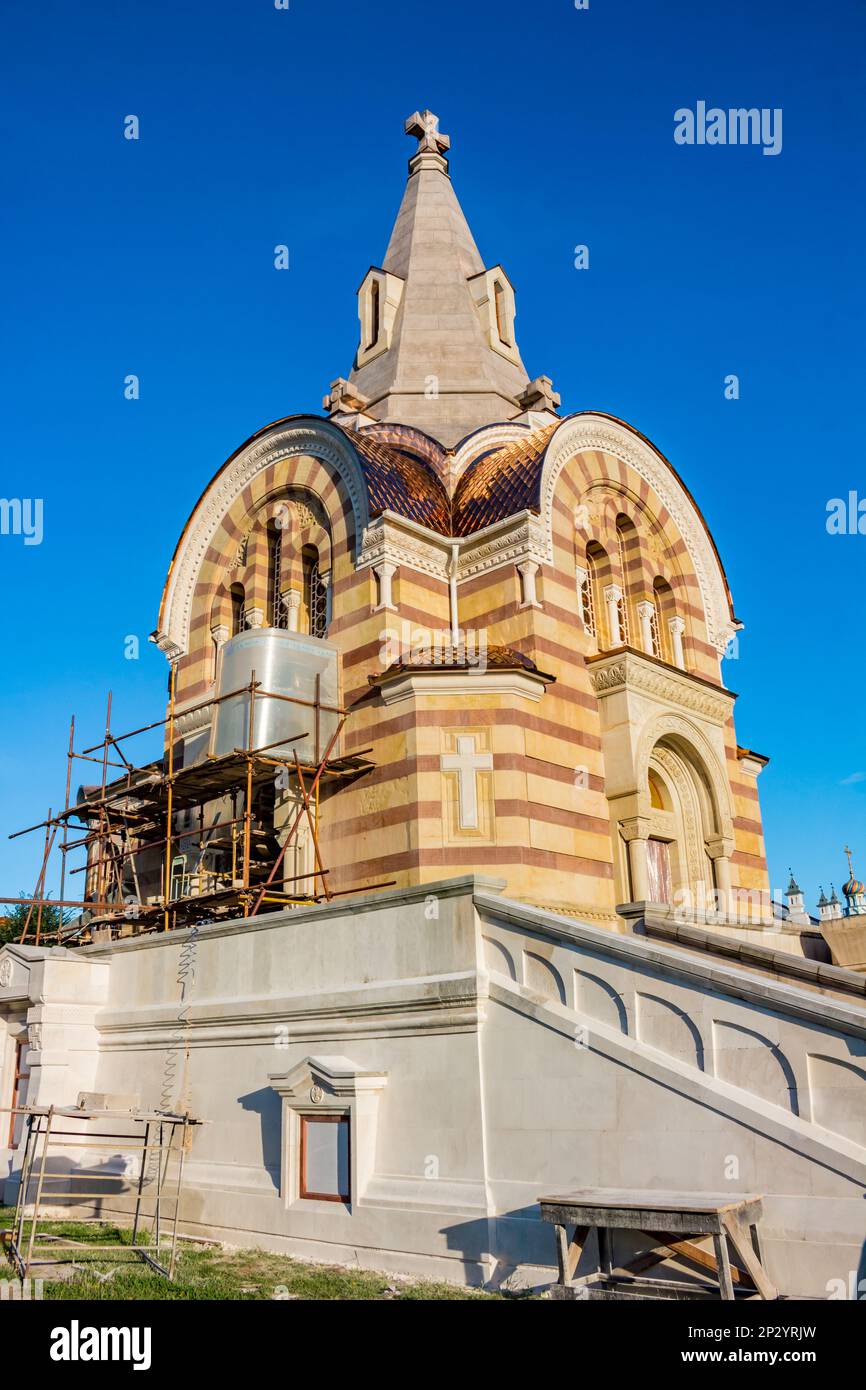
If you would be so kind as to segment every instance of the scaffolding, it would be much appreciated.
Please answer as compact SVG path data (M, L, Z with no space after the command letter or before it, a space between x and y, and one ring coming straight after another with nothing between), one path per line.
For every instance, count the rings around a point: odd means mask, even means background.
M97 1110L80 1107L24 1107L11 1107L11 1114L25 1116L27 1128L13 1228L2 1233L4 1245L21 1280L26 1279L33 1270L62 1265L94 1264L122 1253L146 1264L168 1279L173 1279L176 1265L179 1215L184 1175L184 1160L194 1128L201 1122L187 1113ZM90 1207L97 1203L103 1208L99 1216L89 1217L70 1216L76 1226L94 1227L94 1240L76 1239L44 1230L45 1224L59 1221L58 1207ZM106 1243L99 1238L98 1227L116 1226L124 1211L105 1215L104 1204L124 1197L133 1217L129 1242ZM131 1158L136 1174L116 1168L98 1173L94 1161L69 1168L69 1151L109 1156L103 1167ZM91 1127L111 1124L109 1129Z
M258 914L262 910L313 904L361 891L392 886L394 880L333 892L321 852L319 830L321 793L347 785L370 769L366 748L342 757L335 752L351 709L322 702L318 675L313 701L265 690L253 671L248 685L182 708L183 719L209 708L243 696L248 700L245 745L185 766L176 766L176 669L172 666L167 717L118 735L112 732L112 695L108 695L104 738L97 744L75 751L75 716L70 721L64 809L8 837L12 839L44 829L43 857L32 898L0 898L0 903L27 904L28 910L20 938L38 945L51 941L71 945ZM309 711L311 731L254 748L256 700L284 701ZM278 773L297 799L286 826L256 824L255 799ZM127 741L160 728L167 730L163 758L136 767L123 749ZM314 866L309 872L277 878L304 821L309 829ZM70 802L75 760L97 765L102 779L81 800ZM142 898L139 882L140 856L161 854L160 892ZM46 896L47 867L56 845L61 853L60 894L55 900ZM232 818L206 824L205 807L223 798L231 798ZM311 739L315 759L305 765L288 745ZM81 897L66 896L67 878L83 872L85 887ZM177 829L178 813L198 814L198 828ZM67 855L84 849L87 863L67 872ZM56 931L42 926L46 908L58 910ZM326 742L322 734L322 714L334 718L334 729ZM63 924L64 912L78 908L83 915L75 922ZM128 866L134 891L124 891L124 875ZM194 864L181 847L192 840Z

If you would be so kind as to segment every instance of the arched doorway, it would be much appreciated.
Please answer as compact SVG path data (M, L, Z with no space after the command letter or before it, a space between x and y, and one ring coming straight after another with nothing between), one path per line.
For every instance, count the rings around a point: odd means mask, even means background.
M693 745L680 736L667 733L653 744L646 763L645 784L640 790L640 834L632 848L632 891L643 881L646 900L682 908L690 915L724 910L729 901L730 883L727 853L730 847L724 803L716 774Z

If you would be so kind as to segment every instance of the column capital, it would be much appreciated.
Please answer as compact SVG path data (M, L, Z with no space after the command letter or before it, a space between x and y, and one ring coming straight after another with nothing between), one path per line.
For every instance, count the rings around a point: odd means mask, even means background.
M619 826L623 839L629 842L635 840L647 840L650 834L651 822L649 817L637 816L620 821Z

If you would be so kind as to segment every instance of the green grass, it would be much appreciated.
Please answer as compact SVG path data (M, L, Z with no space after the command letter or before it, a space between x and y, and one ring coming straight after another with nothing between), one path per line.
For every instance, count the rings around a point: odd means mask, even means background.
M101 1259L86 1253L87 1269L76 1269L70 1279L44 1279L43 1298L52 1300L123 1301L130 1300L213 1300L266 1301L286 1297L304 1300L450 1300L487 1299L500 1297L439 1282L408 1280L381 1273L314 1264L255 1250L237 1250L179 1242L176 1278L170 1282L131 1254L107 1250ZM89 1246L130 1242L130 1231L121 1227L85 1225L73 1222L40 1223L39 1231L87 1242ZM11 1230L14 1211L0 1206L0 1229ZM13 1273L7 1258L0 1254L0 1278L11 1278ZM53 1242L38 1242L47 1257ZM32 1270L31 1279L40 1278L39 1266ZM65 1250L63 1256L75 1258L78 1252Z

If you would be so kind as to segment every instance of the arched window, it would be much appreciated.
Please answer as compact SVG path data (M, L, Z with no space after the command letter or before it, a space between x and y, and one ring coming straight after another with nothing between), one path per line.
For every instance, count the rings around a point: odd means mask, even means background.
M665 811L670 810L670 797L666 793L661 779L657 773L649 768L647 777L651 809Z
M599 557L605 558L600 546L591 542L587 549L585 567L578 568L578 594L581 618L586 634L599 638Z
M656 616L659 651L655 654L674 665L683 666L682 635L685 625L677 616L675 600L670 584L664 578L656 577L653 583L653 603Z
M239 584L233 584L230 591L231 607L231 635L234 637L244 630L245 624L245 594L243 586Z
M281 592L282 582L282 529L273 521L268 529L268 613L270 625L275 628L288 628L288 612L285 599Z
M325 638L327 625L327 593L320 574L318 551L312 546L304 546L302 553L304 606L307 620L308 631L310 635L321 639Z
M370 323L368 348L374 347L378 340L380 331L380 282L374 278L371 285L370 298Z
M497 329L500 340L507 346L510 342L508 327L507 300L503 285L497 280L494 284L494 298Z
M621 578L622 596L618 603L621 641L625 645L630 645L630 598L640 571L640 561L639 538L636 528L627 516L621 514L617 517L616 526L619 565Z
M661 623L658 597L655 593L649 611L649 638L650 654L659 659L663 659L663 649L661 631Z

